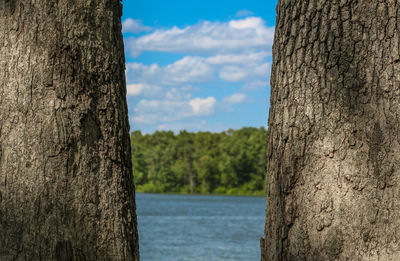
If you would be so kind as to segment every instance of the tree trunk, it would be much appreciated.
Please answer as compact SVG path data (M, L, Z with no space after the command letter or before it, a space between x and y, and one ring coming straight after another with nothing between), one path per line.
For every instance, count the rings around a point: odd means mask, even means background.
M130 153L129 124L127 114L124 53L120 17L123 10L119 0L45 0L41 1L23 0L0 0L0 260L139 260L138 239L136 224L134 189L132 178Z
M400 41L400 14L398 1L344 0L280 0L277 7L277 22L273 52L273 64L271 80L271 105L269 120L267 183L266 187L267 195L265 238L261 240L262 260L400 260L400 67L399 45Z

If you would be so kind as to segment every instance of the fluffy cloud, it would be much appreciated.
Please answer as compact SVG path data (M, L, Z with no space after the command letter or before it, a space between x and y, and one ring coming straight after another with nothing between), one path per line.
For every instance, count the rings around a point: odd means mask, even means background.
M188 100L145 100L147 99L140 100L134 110L135 115L132 120L136 123L152 124L164 122L172 122L190 118L209 115L213 114L216 101L215 97L208 97L203 99L201 98L196 98Z
M252 52L244 54L233 54L217 55L209 57L205 60L208 64L217 65L235 64L248 65L257 64L264 61L269 55L270 57L270 53L263 51L259 51L261 52Z
M213 68L209 65L205 63L203 58L199 57L193 57L189 56L161 68L158 64L146 65L139 63L128 63L127 65L126 74L128 82L142 82L148 84L152 84L173 86L185 84L199 83L212 80L214 76Z
M142 25L142 24L141 20L136 20L129 18L122 23L122 32L125 33L133 33L137 34L146 31L151 31L152 29L152 27Z
M234 66L227 66L223 68L219 74L219 77L224 80L230 82L237 82L243 80L247 76L248 72L247 72L240 67Z
M146 65L139 63L127 63L126 75L128 83L136 83L138 89L142 85L163 86L178 86L199 83L211 82L215 77L215 73L218 73L219 78L224 81L230 82L249 81L260 81L265 79L270 70L270 63L266 63L265 58L269 55L264 52L236 55L218 55L206 58L195 56L187 56L176 62L161 68L158 64Z
M247 95L243 93L234 93L233 95L226 97L223 100L223 102L230 104L239 104L245 102L247 98Z
M189 53L202 54L242 52L253 50L270 50L273 42L274 32L274 28L265 26L264 20L258 17L249 17L244 19L234 20L224 23L206 21L196 25L186 27L182 29L176 27L166 30L157 30L150 34L137 38L133 37L126 40L126 48L133 57L139 56L144 51L158 51L180 53Z
M136 62L126 63L127 91L128 95L132 96L131 101L135 100L131 122L136 126L151 126L155 129L202 129L202 121L206 122L207 117L216 113L233 111L235 105L251 101L258 94L244 93L248 91L254 91L266 86L270 69L271 48L273 40L274 28L266 27L263 19L256 17L249 17L244 19L234 20L225 23L215 22L204 22L183 28L174 27L166 30L156 30L140 37L132 37L125 41L128 52L136 57L145 51L157 51L178 53L186 55L174 62L163 66L156 63L152 64L145 64ZM194 91L204 87L217 90L218 85L225 86L228 81L233 87L230 95L218 101L213 96L197 98ZM125 32L140 32L151 29L144 26L137 20L128 27L128 18L125 22ZM251 15L243 10L236 15L244 16ZM215 129L224 127L215 125Z
M165 99L170 100L187 100L191 98L191 90L194 89L190 86L184 86L182 87L178 87L180 88L175 87L167 89L165 93Z
M202 58L198 57L192 57L188 56L172 64L165 67L165 78L166 84L181 83L191 83L202 82L213 79L213 71L211 67L205 63Z
M127 85L127 95L136 96L153 97L158 95L161 91L161 87L159 86L154 85L150 85L143 83L133 83Z
M198 98L196 98L189 101L190 106L192 107L192 111L194 115L209 115L213 113L214 108L216 101L217 100L213 97L209 97L204 99Z
M148 100L144 99L140 100L134 110L133 122L138 123L153 124L159 122L167 122L179 120L190 116L191 108L187 102L183 101L156 100Z
M229 66L223 67L219 74L219 77L223 80L230 82L237 82L250 79L253 81L265 78L271 64L267 63L263 63L265 64L259 64L251 66L247 65L243 67L235 66Z

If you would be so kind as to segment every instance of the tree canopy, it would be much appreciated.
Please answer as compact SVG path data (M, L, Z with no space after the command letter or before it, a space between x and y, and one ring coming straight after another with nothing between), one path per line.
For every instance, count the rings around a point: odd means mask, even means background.
M158 131L152 134L143 134L139 131L132 131L131 136L133 170L137 192L174 193L185 193L245 195L264 195L266 139L267 131L264 127L258 128L246 127L238 130L230 129L221 133L201 132L193 133L185 131L175 134L171 131Z

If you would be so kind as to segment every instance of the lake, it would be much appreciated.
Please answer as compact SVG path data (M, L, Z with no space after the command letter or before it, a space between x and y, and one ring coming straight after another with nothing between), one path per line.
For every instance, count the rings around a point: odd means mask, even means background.
M263 236L265 217L265 197L257 197L216 196L190 195L149 194L137 193L136 198L141 261L249 261L260 260L259 238Z

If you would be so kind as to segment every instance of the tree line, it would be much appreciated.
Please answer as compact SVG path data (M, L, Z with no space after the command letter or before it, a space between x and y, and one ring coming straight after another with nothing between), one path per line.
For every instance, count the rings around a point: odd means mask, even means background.
M157 131L152 134L142 134L139 130L131 132L132 157L133 171L137 192L164 193L226 194L231 195L264 195L266 142L267 130L263 128L246 127L238 130L230 129L221 133L201 132L194 133L185 131L175 134L171 131Z

